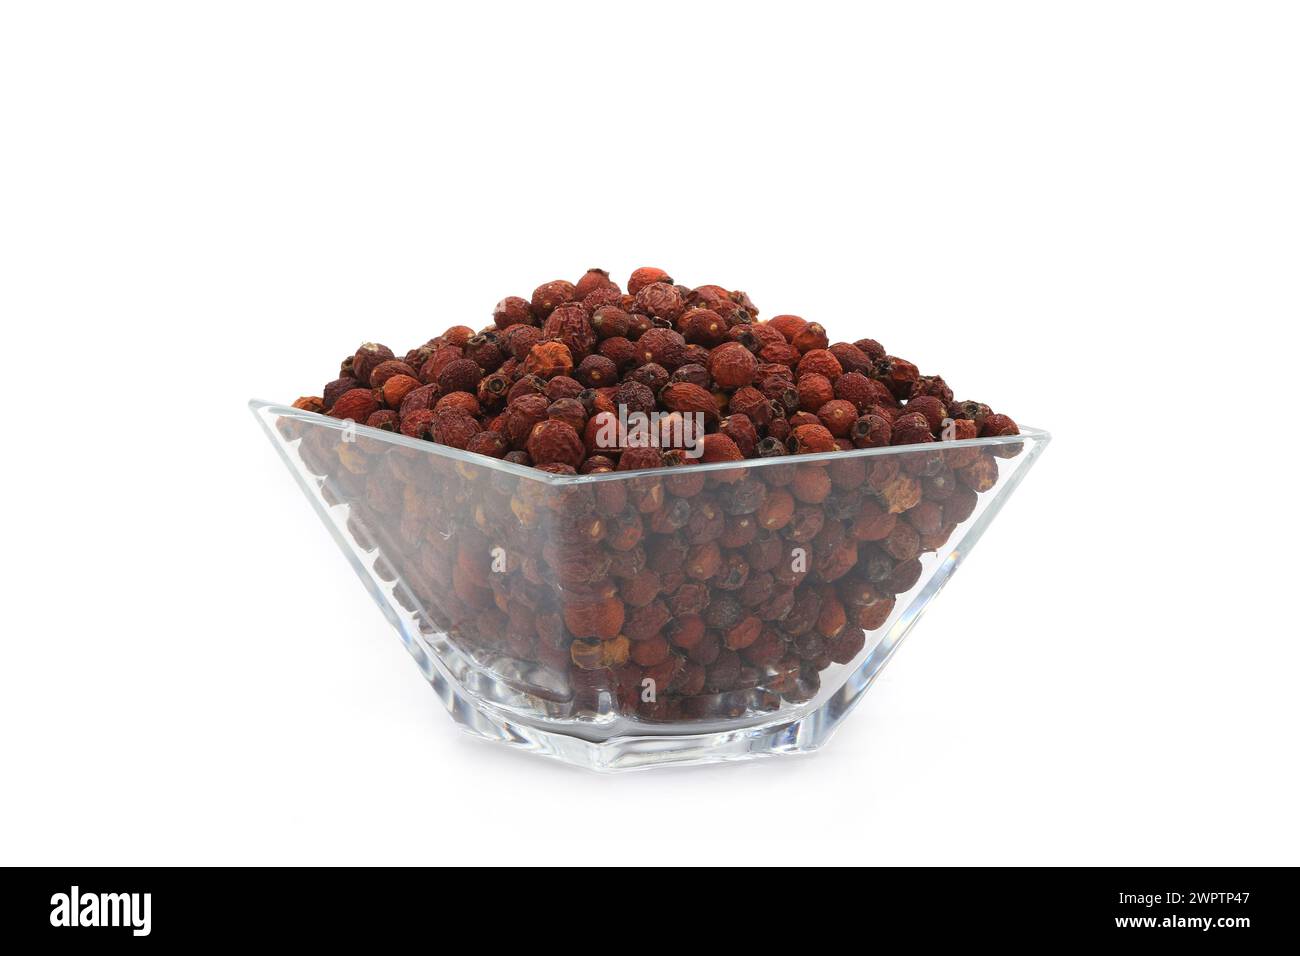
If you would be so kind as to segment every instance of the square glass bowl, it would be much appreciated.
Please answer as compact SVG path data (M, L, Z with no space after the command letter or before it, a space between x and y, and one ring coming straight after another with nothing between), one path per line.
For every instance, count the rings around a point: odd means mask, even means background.
M577 476L557 475L281 405L256 401L250 407L341 549L458 724L473 734L600 771L810 752L830 738L1047 446L1049 434L1032 428L1012 436Z

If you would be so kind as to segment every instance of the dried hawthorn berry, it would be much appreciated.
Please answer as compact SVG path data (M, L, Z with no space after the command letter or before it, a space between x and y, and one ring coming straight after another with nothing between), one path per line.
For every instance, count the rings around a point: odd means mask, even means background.
M743 457L752 457L758 442L758 434L750 418L743 413L736 412L722 420L719 427L719 432L732 440L740 451Z
M576 398L584 389L583 384L573 378L566 376L556 376L546 381L544 395L553 402L563 398Z
M709 372L716 385L730 389L736 389L751 383L758 365L757 359L741 343L724 343L715 349L710 355Z
M503 435L493 431L482 431L472 435L466 445L465 450L498 459L503 458L509 450L509 446Z
M920 376L912 388L911 397L915 398L924 396L937 398L942 404L947 405L953 402L953 393L941 376Z
M672 285L662 282L655 282L644 287L634 294L634 311L656 318L671 321L679 317L685 309L685 301L680 292Z
M372 413L379 410L379 403L371 389L355 388L341 394L331 407L329 412L330 416L340 419L348 419L359 422L365 422Z
M860 413L864 413L871 405L887 405L893 402L892 395L882 383L856 371L849 371L834 381L834 392L835 398L852 402Z
M667 369L656 363L651 362L640 366L627 373L626 380L637 382L644 385L656 394L669 383L670 375Z
M440 339L448 345L459 347L463 347L476 333L471 327L458 325L450 328L444 332Z
M993 414L989 406L982 403L971 401L949 402L951 415L955 418L973 420L978 428L982 426L986 418Z
M533 346L524 362L523 369L526 374L536 375L544 379L560 375L568 375L574 368L572 352L564 343L557 341L543 341Z
M783 314L775 316L768 320L768 325L780 332L787 342L793 342L794 338L808 325L807 321L796 315Z
M408 414L401 417L399 429L402 434L414 438L428 438L434 415L432 409L417 409Z
M629 314L629 322L626 337L633 342L637 341L644 333L655 327L651 318L643 314Z
M914 444L934 441L934 437L929 423L925 416L919 413L909 413L901 416L893 423L891 443L895 445Z
M636 362L638 357L635 343L624 337L615 337L600 341L597 350L598 354L609 359L620 369L626 368Z
M706 434L702 440L703 450L699 459L701 463L707 463L737 461L743 460L744 456L732 438L720 433ZM724 472L715 473L715 477L720 477ZM728 469L727 474L732 473Z
M790 342L796 349L805 354L811 351L817 351L826 350L829 344L829 340L825 329L820 323L811 322L798 332Z
M622 471L664 467L662 452L656 448L646 447L644 448L629 448L621 453L617 470Z
M766 344L759 350L758 357L763 363L779 365L792 370L796 367L801 356L797 349L787 343Z
M990 437L1020 434L1019 429L1015 422L1008 416L1000 414L988 414L980 425L980 437Z
M876 361L873 376L882 381L895 397L901 400L909 398L913 387L919 378L919 371L914 364L893 356L886 356Z
M429 430L430 439L438 443L461 449L466 448L471 437L482 429L474 416L458 411L435 412Z
M551 419L537 424L529 434L526 449L534 464L561 463L576 468L586 456L586 448L572 425L564 421Z
M515 325L506 329L502 335L501 343L515 360L524 361L533 346L542 340L543 336L541 329L535 326L521 325Z
M656 402L654 393L647 385L634 381L626 381L616 387L612 399L616 406L624 406L630 416L634 411L648 415L656 409Z
M664 270L654 267L640 267L632 272L627 284L628 293L635 296L644 288L655 283L664 283L672 285L674 281Z
M322 392L322 402L324 411L329 411L337 401L340 396L347 392L360 387L361 383L353 377L341 377L330 382L325 385Z
M617 284L612 281L608 271L597 268L587 270L574 286L574 294L576 299L583 299L591 293L601 289L612 289L617 290Z
M459 411L472 416L479 416L481 409L476 397L470 393L457 391L446 394L439 398L433 407L435 412Z
M446 394L452 392L476 392L478 383L482 376L482 371L476 363L469 359L459 358L447 364L437 376L437 384L441 393Z
M463 348L465 358L472 360L485 372L494 372L506 361L508 354L501 344L499 336L494 332L487 332L476 336L468 340Z
M934 396L924 395L915 396L907 402L903 409L904 415L919 414L925 418L931 431L937 435L942 427L944 420L948 418L948 411L943 402Z
M558 306L553 310L545 321L542 328L543 338L561 341L574 357L588 354L595 346L598 340L596 332L582 306L575 303L567 303Z
M921 495L920 483L913 477L909 475L899 475L884 485L879 492L882 501L890 513L898 514L908 510L919 502Z
M687 343L702 345L711 348L721 344L726 338L727 326L724 320L715 312L710 309L700 308L693 308L683 314L678 321L677 327Z
M612 305L606 305L595 310L591 318L591 323L599 338L603 340L618 337L625 337L630 327L631 318L627 312L622 309Z
M587 419L587 413L581 402L574 398L560 398L551 403L547 410L547 419L563 422L573 428L576 434L581 432L585 427Z
M838 438L847 436L851 427L857 419L857 409L852 403L841 400L831 400L817 410L817 415L821 422L832 435Z
M856 419L850 429L849 436L857 448L866 448L888 446L892 440L892 429L890 423L883 418L872 414L868 414Z
M368 381L371 388L381 388L388 379L396 375L403 375L414 378L417 372L404 362L394 359L390 359L380 362L371 372Z
M671 329L663 328L652 328L641 336L635 343L638 358L641 363L653 363L671 371L682 365L685 341L679 333Z
M798 468L790 487L793 495L798 501L808 504L818 504L824 501L830 493L832 487L828 473L825 468L818 466Z
M582 360L574 371L574 377L584 386L588 388L594 388L616 383L618 376L618 368L610 359L602 355L588 355Z
M798 399L798 409L815 415L820 408L834 399L834 389L830 379L823 375L814 373L800 375L796 387Z
M514 325L531 325L536 321L529 301L517 296L509 296L499 301L493 311L493 319L496 326L502 330Z
M998 468L995 459L989 455L981 455L978 460L967 466L957 470L957 475L962 482L977 493L981 493L990 490L996 482L998 475Z
M759 390L751 386L742 386L733 393L728 402L728 410L733 414L745 415L758 429L766 428L773 416L773 409L770 400Z
M418 379L409 375L399 374L390 377L384 382L381 391L384 403L391 409L399 409L407 395L422 386Z
M827 348L840 364L845 373L869 374L873 366L872 360L855 345L848 343L834 343Z
M824 349L814 349L803 354L796 368L796 376L801 379L806 375L815 374L823 376L832 381L838 378L843 372L839 362L832 353Z
M352 377L364 383L369 383L371 375L380 364L395 357L393 351L386 346L376 343L364 343L358 348L353 357L351 369Z
M507 403L511 404L523 396L533 394L546 396L547 380L533 374L525 374L520 377L511 385L506 397Z
M793 430L790 441L792 449L795 454L806 454L832 451L835 447L834 437L822 424L810 424L799 426Z
M538 319L544 320L558 306L573 300L575 296L575 288L573 284L565 280L553 280L538 287L534 292L531 298L531 307L534 314Z

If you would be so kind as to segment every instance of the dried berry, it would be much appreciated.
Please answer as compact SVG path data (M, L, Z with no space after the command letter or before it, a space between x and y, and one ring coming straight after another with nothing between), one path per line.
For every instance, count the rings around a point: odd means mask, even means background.
M849 436L856 447L862 448L880 447L890 445L892 438L892 429L890 423L883 418L872 414L867 414L857 419L851 427Z
M531 300L531 307L534 314L540 321L547 318L555 308L574 299L576 291L573 284L564 280L555 280L543 284L534 291Z
M404 362L394 359L390 359L381 362L374 367L368 379L369 384L371 388L381 388L388 379L396 375L404 375L412 378L416 377L416 371Z
M1019 428L1013 420L1008 416L1000 414L988 414L980 425L980 437L991 437L1007 435L1016 435L1020 434Z
M544 379L560 375L568 375L574 368L572 351L564 343L557 341L543 341L533 346L524 362L523 369L526 374L536 375Z
M775 316L768 321L769 325L781 333L787 342L793 342L794 338L808 325L807 321L796 315L783 314Z
M459 358L447 364L437 376L437 385L442 394L459 391L464 392L476 392L478 383L482 376L482 371L476 363L469 359Z
M817 415L821 422L832 435L838 438L847 436L857 417L857 409L851 402L836 399L828 402L817 410Z
M584 386L588 388L595 388L616 383L618 376L618 368L611 360L602 355L588 355L582 360L574 371L574 377Z
M395 357L393 351L386 346L375 343L364 343L357 350L352 359L351 376L363 383L369 383L371 375L380 364Z
M677 326L686 342L705 346L711 348L721 344L725 339L728 328L725 321L713 309L695 308L684 313L678 321Z
M799 362L796 369L796 375L800 378L812 374L821 375L831 381L835 380L844 372L839 362L832 353L824 349L816 349L804 353Z
M474 417L466 413L458 411L449 411L445 412L434 412L428 435L434 442L461 449L466 448L472 436L480 431L481 427Z
M633 271L628 281L627 286L629 294L635 296L644 288L655 283L664 283L671 285L675 282L664 270L654 267L642 267Z
M891 444L900 445L922 443L935 440L929 423L925 416L918 413L911 413L903 415L896 419L892 426L892 433Z
M874 376L883 382L895 397L901 400L910 397L913 387L919 378L919 372L916 366L902 359L892 356L886 356L875 363Z
M882 383L856 371L848 371L834 382L834 394L835 398L852 402L860 413L864 413L871 405L890 405L893 401L892 395Z
M418 379L409 375L399 374L390 377L384 381L381 390L384 403L391 409L399 409L407 395L422 386Z
M789 341L801 354L816 350L826 350L829 343L826 331L820 323L812 322L806 325Z
M672 285L661 281L647 285L634 294L634 311L656 318L672 321L681 315L685 308L685 304L682 294Z
M942 401L935 397L927 395L919 395L909 400L903 409L904 415L915 414L920 414L927 422L931 432L937 435L942 427L944 420L948 418L948 410Z
M329 413L334 418L365 422L371 414L379 409L379 403L371 389L355 388L341 394L332 406Z
M324 410L329 411L341 395L351 390L361 387L361 383L354 378L346 376L333 380L325 385L322 392L322 401Z
M817 373L808 373L800 376L796 386L799 410L815 414L823 406L834 399L834 390L831 380L825 376Z
M757 360L750 351L738 343L728 342L713 350L710 357L709 372L715 383L724 388L735 389L750 384L753 380L758 364Z
M585 447L576 430L568 423L556 420L549 420L538 424L532 430L527 441L526 450L535 464L564 463L576 468L582 461L586 453Z
M515 296L503 298L496 306L493 312L493 319L496 326L502 329L516 325L530 325L536 322L530 304L526 299Z
M832 451L835 447L834 437L822 424L810 424L799 426L793 430L791 437L791 447L795 454L806 454Z
M840 364L845 374L857 374L868 375L873 367L873 362L864 352L855 345L848 343L836 343L829 346L829 350Z

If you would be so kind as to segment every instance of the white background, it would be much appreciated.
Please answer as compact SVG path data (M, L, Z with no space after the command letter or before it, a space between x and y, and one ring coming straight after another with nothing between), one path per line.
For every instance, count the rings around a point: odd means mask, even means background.
M728 4L6 3L0 15L0 325L5 329L4 558L0 714L0 863L216 863L1299 863L1296 691L1300 653L1294 614L1296 320L1300 319L1300 35L1294 6L1262 3ZM326 536L243 404L313 393L363 338L405 349L454 324L485 325L497 299L600 264L620 277L649 263L692 285L715 281L748 290L764 312L819 318L838 340L868 336L1056 440L837 739L812 757L605 778L462 737Z

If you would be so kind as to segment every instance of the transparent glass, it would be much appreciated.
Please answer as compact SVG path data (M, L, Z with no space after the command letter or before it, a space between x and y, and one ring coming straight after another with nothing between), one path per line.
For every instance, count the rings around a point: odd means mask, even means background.
M254 401L251 409L361 579L459 725L474 734L601 771L806 752L820 747L849 713L1043 451L1049 434L1032 428L1013 436L593 475L560 476L289 407Z

